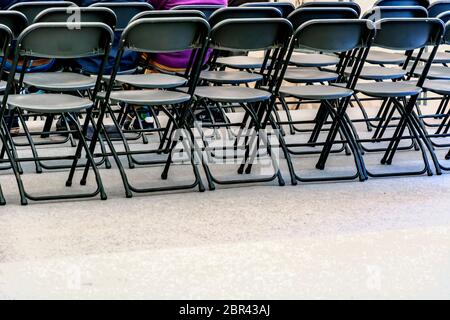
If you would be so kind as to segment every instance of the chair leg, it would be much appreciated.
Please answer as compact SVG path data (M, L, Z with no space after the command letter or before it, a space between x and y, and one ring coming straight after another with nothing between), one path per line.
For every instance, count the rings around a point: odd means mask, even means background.
M3 194L2 189L0 184L0 206L2 206L6 205L6 201Z
M34 158L36 159L38 158L38 154L34 142L28 129L28 127L20 111L18 111L18 116L24 129L25 134L29 143ZM35 169L38 174L42 173L42 168L40 164L39 160L35 160ZM50 131L50 129L48 130L44 129L44 133ZM48 116L47 119L53 118L53 116Z
M88 161L93 169L98 189L100 194L101 200L107 200L107 196L103 185L99 170L98 169L92 154L90 150L89 146L86 141L85 136L82 129L74 119L74 121L75 125L80 136L79 143L80 144L82 144L83 148L85 151Z
M1 127L0 130L0 139L2 140L2 144L6 146L5 151L7 156L10 161L11 165L18 187L22 205L27 205L28 203L26 195L24 189L23 182L21 178L19 170L17 166L17 162L15 160L15 156L7 146L7 140L4 135L1 131ZM4 129L7 131L7 128Z

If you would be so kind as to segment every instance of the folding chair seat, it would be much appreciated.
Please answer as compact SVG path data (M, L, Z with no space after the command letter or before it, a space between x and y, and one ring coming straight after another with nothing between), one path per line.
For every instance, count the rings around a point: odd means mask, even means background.
M30 2L19 2L15 4L8 8L8 10L12 10L17 11L22 13L26 16L29 23L33 23L36 16L43 11L49 8L67 8L72 6L76 6L74 2L68 1L32 1Z
M187 81L187 79L181 76L174 75L161 73L153 73L149 74L129 74L117 75L115 78L115 82L120 85L126 84L135 87L140 88L155 89L159 88L162 89L166 89L178 87L185 85Z
M70 112L79 112L91 107L93 104L90 99L64 94L17 94L8 96L8 106L11 108L24 110L32 112L50 114L58 114Z
M256 146L251 142L261 139L267 142L267 153L273 174L244 178L219 178L213 175L208 160L215 157L216 151L213 141L211 146L208 141L204 141L204 154L202 158L202 163L208 180L209 188L213 190L216 184L236 184L277 181L280 185L284 185L284 181L269 143L261 131L266 128L261 127L262 119L269 115L270 105L273 101L271 91L273 82L279 70L277 66L284 55L289 38L292 32L292 26L286 19L278 18L250 18L246 19L226 19L216 24L211 30L209 46L213 50L242 51L264 51L267 60L269 51L271 55L270 64L260 70L261 74L268 72L267 79L273 80L268 85L267 90L261 89L259 83L253 88L243 86L225 85L218 86L214 85L197 86L195 92L196 100L193 107L194 111L200 106L215 105L223 115L228 105L235 104L243 111L244 117L242 121L232 123L228 121L218 123L213 121L209 123L201 122L201 128L197 128L203 135L205 129L211 128L215 130L222 128L229 130L234 127L238 127L240 132L248 132L254 129L254 135L242 139L245 143L241 145L240 134L235 135L231 133L230 138L234 139L236 156L239 163L238 174L250 174L258 153L262 151L258 142ZM239 151L243 151L244 155L239 155Z
M449 79L450 81L450 68L445 66L432 65L430 68L429 72L427 74L427 78L430 79ZM418 66L413 70L413 74L418 77L420 77L424 71L424 67L422 66Z
M308 67L303 68L288 68L285 73L284 80L291 83L318 83L329 82L337 80L338 74L334 72L323 71L316 68Z
M410 96L417 95L422 92L421 88L409 82L397 81L399 82L381 82L361 83L357 84L354 91L360 92L366 95L374 97L383 97L381 98L390 97L405 97Z
M406 58L405 54L389 52L382 51L376 50L372 50L374 51L370 52L366 60L369 63L381 65L401 65L405 62L407 57Z
M361 71L360 79L369 80L374 80L378 81L383 80L390 80L403 78L407 73L406 71L398 67L389 67L375 66L365 65ZM351 68L347 68L345 72L348 76L351 72Z
M7 88L4 95L0 115L2 121L7 109L12 109L23 121L23 111L29 111L38 115L45 114L59 114L73 119L77 117L71 114L82 111L91 112L96 96L101 84L101 76L107 57L108 50L113 37L113 32L110 27L102 23L35 23L23 31L17 40L17 44L15 52L13 66L9 75ZM99 195L103 201L107 198L98 169L84 137L89 123L89 117L87 116L83 128L74 120L76 128L68 132L78 134L80 138L75 154L71 156L65 156L43 157L39 155L33 143L32 135L25 126L25 131L32 153L32 158L25 158L19 157L7 147L5 149L14 171L23 205L27 204L28 200L43 201L94 197ZM41 57L52 58L71 59L89 56L101 56L103 60L102 68L92 93L91 99L65 94L13 94L11 89L16 81L15 76L20 59L24 60ZM72 160L71 172L65 186L71 186L77 163L84 149L87 159L87 165L93 169L97 186L94 192L86 193L70 193L54 195L32 195L25 191L17 163L25 161L34 161L37 167L39 161L51 161ZM10 146L14 143L8 135L1 134L4 146ZM27 70L24 67L21 71L21 79L26 74ZM19 80L18 86L22 85Z
M322 20L312 20L301 25L296 31L291 42L286 60L287 61L294 50L305 48L317 52L332 53L339 53L340 59L337 70L338 76L337 82L341 82L345 77L345 69L350 66L350 59L345 58L354 55L353 71L347 83L342 86L316 84L312 85L292 86L283 85L289 62L285 63L275 89L274 94L284 97L289 97L310 103L319 102L320 107L314 121L299 120L277 121L278 126L293 124L313 124L315 129L311 130L311 136L308 142L287 142L284 136L280 137L291 176L291 182L295 184L299 181L304 182L346 180L358 179L363 182L366 178L362 158L355 143L345 114L357 80L375 32L372 24L369 20L347 19L324 19ZM348 155L353 154L356 170L355 174L349 175L340 175L305 177L298 174L291 159L292 155L307 154L320 154L316 168L322 170L335 143L343 146L337 152L348 150ZM325 141L319 143L318 139L329 116L332 122ZM298 151L294 148L312 148L312 150L304 151ZM342 137L341 141L336 139L338 133Z
M183 93L174 91L156 90L123 90L121 91L116 91L112 92L110 96L110 100L114 103L121 102L127 103L135 105L139 105L148 106L146 105L155 106L180 104L190 100L190 95Z
M292 55L290 62L294 65L301 67L320 67L335 66L339 62L339 58L335 56L331 55L324 54L304 53L296 53Z
M263 90L246 87L236 86L204 86L200 87L196 87L195 94L198 98L206 99L217 102L240 103L250 103L264 101L268 100L272 96L270 92Z
M221 57L217 58L216 63L223 66L235 69L258 69L262 67L264 60L264 58L249 56L230 56L228 57Z
M422 91L422 86L426 79L431 66L431 60L429 60L416 81L408 81L361 83L356 85L355 90L367 96L383 99L382 107L378 114L384 114L376 133L383 127L383 132L391 121L393 115L396 110L400 115L398 123L394 125L395 129L393 136L388 138L384 138L375 135L372 140L357 140L361 141L378 143L382 141L389 142L388 147L383 149L370 150L364 147L364 151L383 151L384 155L380 164L391 164L394 156L399 147L400 142L404 139L411 139L421 153L424 164L424 169L416 171L404 171L375 173L367 170L368 176L377 177L408 175L418 175L426 173L432 176L432 171L428 160L427 151L429 152L439 173L435 155L430 143L426 136L420 120L414 110L419 95ZM400 51L408 51L419 50L419 55L428 46L432 48L430 58L434 57L437 52L444 30L442 22L438 19L420 18L388 18L376 21L377 33L374 42L374 46ZM407 128L410 135L403 134ZM417 65L417 60L412 68Z
M234 85L260 81L264 78L261 74L242 71L236 71L230 72L218 70L206 70L201 72L200 79L210 82L220 84L236 84Z
M334 100L351 96L353 94L353 90L347 89L347 88L329 85L309 85L307 86L302 86L290 87L288 86L280 88L280 93L281 95L294 97L302 99L315 100Z
M104 131L106 140L120 172L124 186L126 197L132 197L133 193L141 193L199 188L199 192L205 190L195 162L195 151L189 134L181 140L184 151L188 153L195 179L191 184L179 183L169 186L153 186L149 188L138 188L131 184L119 156L126 156L129 162L132 155L159 154L168 156L163 160L150 160L135 163L142 165L150 165L163 164L164 168L161 176L162 180L167 180L169 169L172 163L172 155L177 144L175 140L179 130L189 130L186 119L205 54L209 30L209 25L205 19L197 17L157 17L155 18L141 18L133 20L123 32L120 41L120 45L109 83L100 104L100 112L91 145L91 150L95 150L99 133ZM129 76L130 82L124 76L120 77L121 83L128 84L132 82L140 88L128 89L113 91L119 67L120 59L125 50L144 52L148 54L162 52L178 52L192 48L194 57L186 71L186 77L182 82L179 76L155 76L158 81L166 77L170 88L174 82L187 83L187 93L159 88L155 89L149 89L152 75L143 75L139 77ZM124 103L134 105L155 107L169 119L166 127L139 130L144 133L150 131L163 133L164 137L160 138L160 146L156 149L132 151L123 139L125 152L118 151L108 134L104 129L103 118L108 115L117 123L116 117L111 107L115 103ZM86 167L83 177L84 182L90 169ZM121 127L116 125L121 137L124 134Z

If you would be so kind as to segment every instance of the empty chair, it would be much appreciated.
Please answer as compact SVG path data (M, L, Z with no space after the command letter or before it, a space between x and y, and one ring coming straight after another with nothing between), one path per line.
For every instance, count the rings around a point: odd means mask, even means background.
M18 11L24 14L27 18L29 23L33 23L36 16L41 12L46 9L51 8L61 7L66 8L72 6L76 6L75 3L68 1L33 1L29 2L19 2L11 6L8 10L13 10Z
M234 61L239 60L240 65L250 64L251 65L258 64L260 68L264 62L264 57L234 56L225 56L231 53L230 51L215 50L210 59L210 70L206 70L201 73L201 79L207 81L218 84L234 84L236 85L246 83L259 81L263 79L263 75L258 72L238 71L231 71L223 70L223 67L227 65L227 61ZM281 14L278 9L271 7L232 7L228 8L223 8L218 10L210 16L209 23L212 28L219 23L228 19L262 19L281 18Z
M299 181L309 182L313 181L346 180L358 179L362 181L367 179L362 158L346 119L346 111L353 93L353 88L357 83L359 74L371 44L375 30L371 22L367 20L347 19L349 20L337 19L333 20L312 20L301 25L295 33L288 52L286 61L276 87L274 93L283 97L301 100L317 101L321 104L314 122L315 126L308 143L286 142L284 136L280 137L289 168L292 183L295 184ZM341 86L318 84L296 86L290 86L283 83L285 73L289 65L288 60L295 49L308 49L316 52L339 53L340 59L337 70L339 74L337 81L348 80L345 84ZM347 144L353 156L356 167L356 173L351 175L342 175L307 177L300 176L295 169L294 163L290 156L297 153L294 148L299 147L314 148L309 152L313 154L321 153L315 168L323 170L334 144ZM331 117L331 126L324 142L317 141L322 128L329 117ZM289 124L311 123L311 121L289 121L278 121L278 126ZM352 72L348 75L344 74L348 66L352 66ZM336 138L338 134L342 136L342 140L337 143ZM322 150L316 150L318 146L323 146ZM341 148L339 152L345 150Z
M127 149L123 152L117 151L105 131L105 136L121 175L127 197L131 197L134 192L139 193L187 189L198 187L200 191L205 191L194 159L195 153L190 135L184 136L179 141L175 138L185 129L189 130L186 120L198 77L206 50L206 43L209 30L209 26L206 20L196 17L150 18L136 19L123 31L117 56L111 76L111 80L100 104L100 113L91 146L91 150L95 150L97 139L103 128L103 118L107 114L114 118L114 114L111 110L110 104L123 103L138 106L151 106L168 117L167 127L140 130L144 131L165 132L158 149L134 151ZM165 75L161 75L155 86L151 84L152 76L147 74L149 80L141 79L142 83L138 83L134 77L129 83L125 77L119 81L125 85L133 84L132 90L123 90L113 91L121 57L125 50L150 53L163 52L177 52L191 48L196 51L195 57L188 68L187 77ZM150 182L151 188L139 188L132 185L121 162L120 156L139 155L157 153L167 155L165 160L149 160L144 163L150 165L163 164L164 168L161 176L163 180L167 179L174 149L177 145L174 141L181 142L182 148L190 161L194 174L194 182L190 184L180 183L174 185L156 187ZM176 91L172 88L183 85L187 86L186 92ZM169 84L165 89L161 89L161 83L163 76ZM87 166L82 180L85 181L89 168Z
M11 30L6 26L0 23L0 56L1 60L0 71L0 77L3 77L3 69L6 57L8 56L9 51L9 47L11 43L13 38L13 34ZM1 185L0 183L0 206L5 205L6 203L5 199L2 192ZM0 136L2 143L2 149L8 149L5 148L8 144L2 133L0 131ZM0 109L0 117L1 118L4 113L3 109ZM4 122L2 118L0 123ZM0 162L3 162L3 159L0 159ZM3 83L1 86L3 87ZM3 155L3 150L2 153Z
M361 8L357 2L351 1L343 2L345 1L312 1L304 3L303 3L301 7L308 8L308 7L323 8L331 7L338 8L348 8L352 9L357 13L358 17L361 15Z
M217 86L206 85L198 86L195 91L196 100L193 109L210 104L216 105L220 113L225 114L227 106L232 104L244 113L243 121L227 121L219 123L212 123L202 122L198 130L204 134L204 129L209 128L219 129L227 127L235 146L231 151L236 154L238 163L230 164L238 166L238 174L251 173L252 167L255 163L256 155L259 151L266 150L270 173L246 178L223 177L219 178L212 173L211 161L220 161L221 157L220 152L224 146L215 147L208 142L204 141L204 154L202 154L202 160L210 189L215 189L215 184L233 184L278 181L279 185L285 185L279 169L277 157L271 152L270 144L261 130L266 129L261 124L271 108L273 101L271 92L273 85L269 83L267 90L261 89L257 84L255 88L244 86L225 85ZM279 18L261 19L227 19L215 25L211 31L209 46L215 50L240 51L257 51L272 52L271 63L261 71L270 73L267 78L272 80L276 79L279 71L279 64L283 56L292 31L292 26L287 20ZM229 131L237 127L251 135L244 138L239 134L235 135ZM255 140L266 142L266 149L254 145Z
M277 9L281 12L282 16L282 17L286 18L287 17L294 11L295 7L291 2L250 2L240 5L243 7L272 7Z
M101 178L85 139L85 135L89 121L88 115L82 130L75 119L77 112L91 111L101 83L102 68L92 93L91 99L67 94L52 93L38 94L11 94L11 89L15 82L15 74L20 59L25 61L31 58L63 58L70 59L95 55L103 57L103 67L106 62L107 54L113 38L113 32L110 27L102 23L37 23L30 26L23 31L17 40L17 46L15 52L13 66L9 75L7 88L3 97L0 118L3 126L3 118L6 110L10 109L22 119L25 111L29 115L37 115L46 114L59 115L63 114L67 117L72 119L76 128L70 133L77 133L81 138L74 156L53 156L45 157L39 156L36 149L32 149L32 157L23 158L18 156L15 152L7 152L13 168L18 185L22 204L27 204L28 200L41 201L94 197L98 195L105 201L107 197L102 184ZM26 161L71 161L74 169L84 149L88 164L93 168L97 187L94 192L78 193L69 193L54 195L32 195L26 192L17 166L18 163ZM65 185L71 187L74 171L72 171ZM32 143L33 135L26 130L27 139ZM20 81L26 73L26 69L22 69L18 85L21 85ZM1 133L8 144L12 144L9 135L5 136Z
M436 18L420 19L413 19L403 18L397 19L389 18L376 21L377 33L373 46L399 51L408 51L419 50L418 60L426 47L431 47L430 59L426 64L419 78L413 81L379 82L359 83L354 89L367 96L383 99L389 103L384 106L386 116L383 116L385 125L391 123L392 116L395 110L401 115L392 137L375 139L369 141L378 143L382 141L389 142L381 160L381 164L391 164L401 141L406 138L414 140L421 153L424 163L424 168L420 170L396 171L377 173L367 170L368 176L380 177L400 175L417 175L426 173L432 176L432 171L428 160L427 151L432 158L438 174L441 172L433 149L426 135L414 108L431 65L431 61L436 54L442 39L444 28L442 21ZM412 69L419 63L416 59ZM404 134L407 128L410 136Z

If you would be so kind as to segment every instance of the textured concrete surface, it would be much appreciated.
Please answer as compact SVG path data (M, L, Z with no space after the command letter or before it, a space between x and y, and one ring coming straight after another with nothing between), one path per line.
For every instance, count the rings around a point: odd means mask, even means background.
M216 191L201 193L194 191L136 196L126 200L117 171L101 169L109 197L108 201L91 200L67 202L32 203L27 207L19 206L14 179L6 172L0 172L0 180L9 204L0 208L0 298L7 298L225 298L260 299L333 298L450 298L450 175L381 179L372 179L366 182L326 183L279 187L274 183L250 186L220 187ZM54 173L50 176L33 174L30 167L24 177L31 190L45 192L64 189L65 172ZM156 184L160 168L132 170L132 176L138 185ZM352 157L336 155L331 158L329 170L352 171ZM394 165L420 167L418 152L400 152ZM304 174L318 174L313 169L315 156L296 159L296 165L304 167ZM172 172L186 181L192 176L189 166L177 166ZM379 154L367 156L367 161L378 168ZM288 183L288 176L284 163L281 168ZM219 173L231 172L216 166ZM44 150L60 153L60 148Z

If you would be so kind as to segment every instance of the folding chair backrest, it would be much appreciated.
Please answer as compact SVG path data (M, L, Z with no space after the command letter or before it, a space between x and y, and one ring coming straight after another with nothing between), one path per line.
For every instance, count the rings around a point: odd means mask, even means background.
M450 22L447 22L445 25L445 29L444 33L443 42L448 45L450 44Z
M235 19L258 18L282 18L281 11L273 7L229 7L227 8L223 8L218 10L212 14L208 21L211 27L224 20L229 19Z
M450 22L450 11L449 11L442 13L436 17L445 23L446 24L449 20Z
M424 7L420 6L387 6L383 7L375 7L366 12L361 18L372 20L370 21L376 21L381 19L390 18L424 18L428 17L428 11Z
M113 32L111 28L105 24L101 23L81 23L81 27L79 23L35 23L24 30L17 40L16 56L25 57L52 58L69 59L104 55L112 42L113 36Z
M149 3L145 2L99 2L91 5L90 7L105 7L111 9L115 13L117 21L115 31L120 32L124 30L132 19L135 16L140 13L153 10L154 9Z
M16 39L19 35L28 25L28 21L26 17L23 13L17 11L9 10L4 10L0 11L0 24L2 24L8 27L11 31L13 35L13 38Z
M33 23L36 16L41 12L46 9L50 8L63 7L63 8L72 6L76 6L75 3L68 1L34 1L30 2L20 2L13 5L8 10L13 10L21 12L27 17L29 24Z
M5 57L8 53L9 46L13 38L13 36L12 32L8 26L1 24L0 25L0 57ZM2 62L2 67L3 65L3 60Z
M448 0L444 0L446 1L437 1L431 4L428 8L428 13L429 17L436 17L441 14L447 11L450 11L450 1Z
M53 8L47 9L41 12L35 19L35 23L44 22L74 22L78 23L95 22L99 22L103 23L107 25L114 30L116 25L116 15L111 9L102 7L71 7L67 8Z
M273 18L269 19L228 19L221 22L216 25L211 29L210 38L210 47L221 50L234 51L257 51L281 48L286 45L292 33L292 25L288 20L281 18Z
M379 1L375 2L374 7L379 6L421 6L425 8L428 8L430 4L430 0L377 0Z
M221 5L180 5L172 8L172 10L195 10L200 11L205 15L206 19L210 19L208 18L216 11L224 7Z
M301 7L306 8L314 7L315 8L326 8L330 7L337 8L348 8L352 9L357 13L359 18L361 12L361 8L356 2L350 1L345 2L337 1L317 1L319 2L311 1L313 2L308 2L304 3Z
M400 50L404 51L422 48L429 45L434 46L439 44L442 39L444 28L442 21L436 18L426 18L422 19L418 18L388 18L386 19L382 19L376 22L377 33L374 40L374 45L380 47L393 50Z
M342 7L300 7L290 14L287 19L293 24L295 30L299 27L304 23L312 20L335 19L358 19L359 16L357 12L350 8Z
M204 13L200 11L196 10L153 10L155 11L150 11L142 12L133 17L133 18L130 22L130 23L136 20L146 18L176 18L195 17L199 18L206 19L206 17Z
M295 10L295 6L290 2L251 2L243 4L242 3L241 7L272 7L277 9L281 11L282 17L286 18L290 14Z
M295 31L293 45L298 48L324 52L347 52L354 49L367 47L373 37L374 31L373 23L368 20L358 19L331 19L329 20L313 20L305 23Z
M209 25L205 19L194 17L187 17L183 18L146 18L133 21L123 32L121 41L121 45L128 49L133 51L158 53L165 52L174 52L197 48L201 48L204 44L209 32Z

